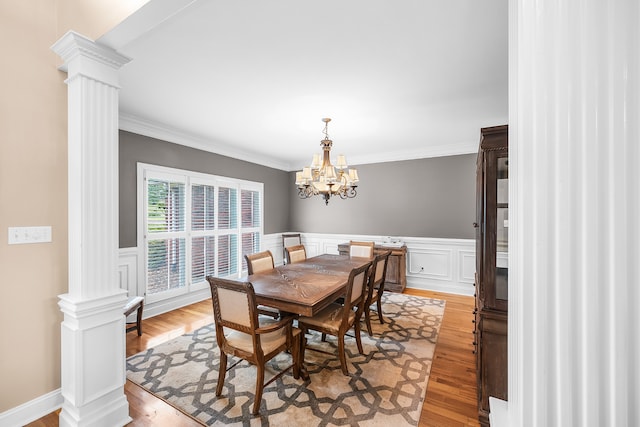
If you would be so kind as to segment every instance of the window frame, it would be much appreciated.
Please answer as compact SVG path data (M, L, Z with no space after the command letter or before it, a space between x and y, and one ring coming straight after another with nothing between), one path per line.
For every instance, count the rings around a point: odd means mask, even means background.
M215 275L218 275L219 264L218 254L219 237L225 235L236 235L236 246L235 257L237 268L237 273L220 277L238 278L247 273L243 266L242 241L242 234L249 231L258 233L261 247L264 236L264 187L263 183L174 168L138 162L137 167L137 214L138 278L138 294L144 296L146 303L153 303L159 301L164 301L208 288L208 284L205 280L194 282L192 276L193 238L208 236L214 237L215 258L214 267ZM160 179L172 182L184 182L185 229L183 233L185 237L185 286L147 295L148 237L165 238L176 233L170 232L147 233L147 183L149 179ZM193 230L192 225L192 189L193 185L205 185L214 187L214 202L215 206L214 223L214 230ZM219 229L219 207L218 203L219 191L220 187L234 189L236 193L235 207L236 227L229 229ZM248 191L254 191L258 193L259 213L259 226L249 227L242 227L242 199L241 195L243 190Z

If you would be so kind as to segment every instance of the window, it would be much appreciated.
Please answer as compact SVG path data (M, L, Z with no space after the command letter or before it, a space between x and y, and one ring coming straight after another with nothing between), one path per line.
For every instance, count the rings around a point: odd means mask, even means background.
M222 277L233 276L238 277L247 269L242 255L259 251L261 247L262 226L262 204L263 184L139 163L138 176L139 248L144 251L143 264L145 293L148 302L168 298L208 287L206 276L211 275Z

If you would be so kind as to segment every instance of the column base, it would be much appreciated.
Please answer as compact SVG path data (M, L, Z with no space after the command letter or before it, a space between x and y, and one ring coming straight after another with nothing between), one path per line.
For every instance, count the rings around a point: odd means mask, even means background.
M59 305L64 314L64 320L61 326L62 349L62 395L64 399L60 416L60 426L122 426L130 422L128 403L124 392L126 351L125 346L125 318L123 314L123 308L126 303L126 291L118 289L112 294L88 300L78 300L67 294L60 296Z
M127 399L122 390L118 389L107 395L103 396L80 408L76 407L70 402L65 399L59 418L59 423L60 427L87 427L124 426L133 420L129 415L129 407Z

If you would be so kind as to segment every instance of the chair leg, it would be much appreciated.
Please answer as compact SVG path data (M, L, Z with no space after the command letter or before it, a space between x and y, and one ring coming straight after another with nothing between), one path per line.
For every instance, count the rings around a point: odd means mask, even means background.
M220 358L220 360L218 382L216 389L216 396L220 396L222 391L226 374L227 360L227 354L221 351Z
M364 354L361 339L360 321L354 323L354 327L355 337L359 354Z
M294 334L293 339L291 352L293 360L293 375L296 380L300 377L301 367L301 361L300 356L302 349L302 341L303 337L302 333L297 333L299 334Z
M141 324L143 309L143 302L140 302L140 305L137 310L136 327L137 331L137 335L140 336L142 335Z
M255 399L252 414L256 416L259 412L263 392L264 384L264 369L265 371L264 363L257 366L257 371L256 386Z
M384 324L384 321L382 313L381 299L381 295L379 295L377 301L377 305L378 317L381 324Z
M344 346L344 334L338 334L338 350L340 358L341 365L342 371L345 376L349 376L346 364L346 358Z
M372 329L370 315L370 308L368 307L366 308L365 309L365 321L367 328L367 329L369 336L372 336Z

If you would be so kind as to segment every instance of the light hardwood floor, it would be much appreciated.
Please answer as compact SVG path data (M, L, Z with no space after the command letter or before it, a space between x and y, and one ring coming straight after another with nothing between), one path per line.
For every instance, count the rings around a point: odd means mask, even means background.
M472 324L474 303L473 298L436 292L408 289L405 293L446 300L445 312L435 352L419 427L438 427L479 426L477 419L475 361L473 350ZM211 301L207 300L176 310L143 321L143 335L139 338L134 331L127 334L126 353L129 356L196 329L213 321ZM200 426L196 422L160 399L156 398L131 382L127 381L125 389L130 408L130 416L134 419L128 426L181 427ZM58 426L58 410L28 425L32 427L47 427Z

